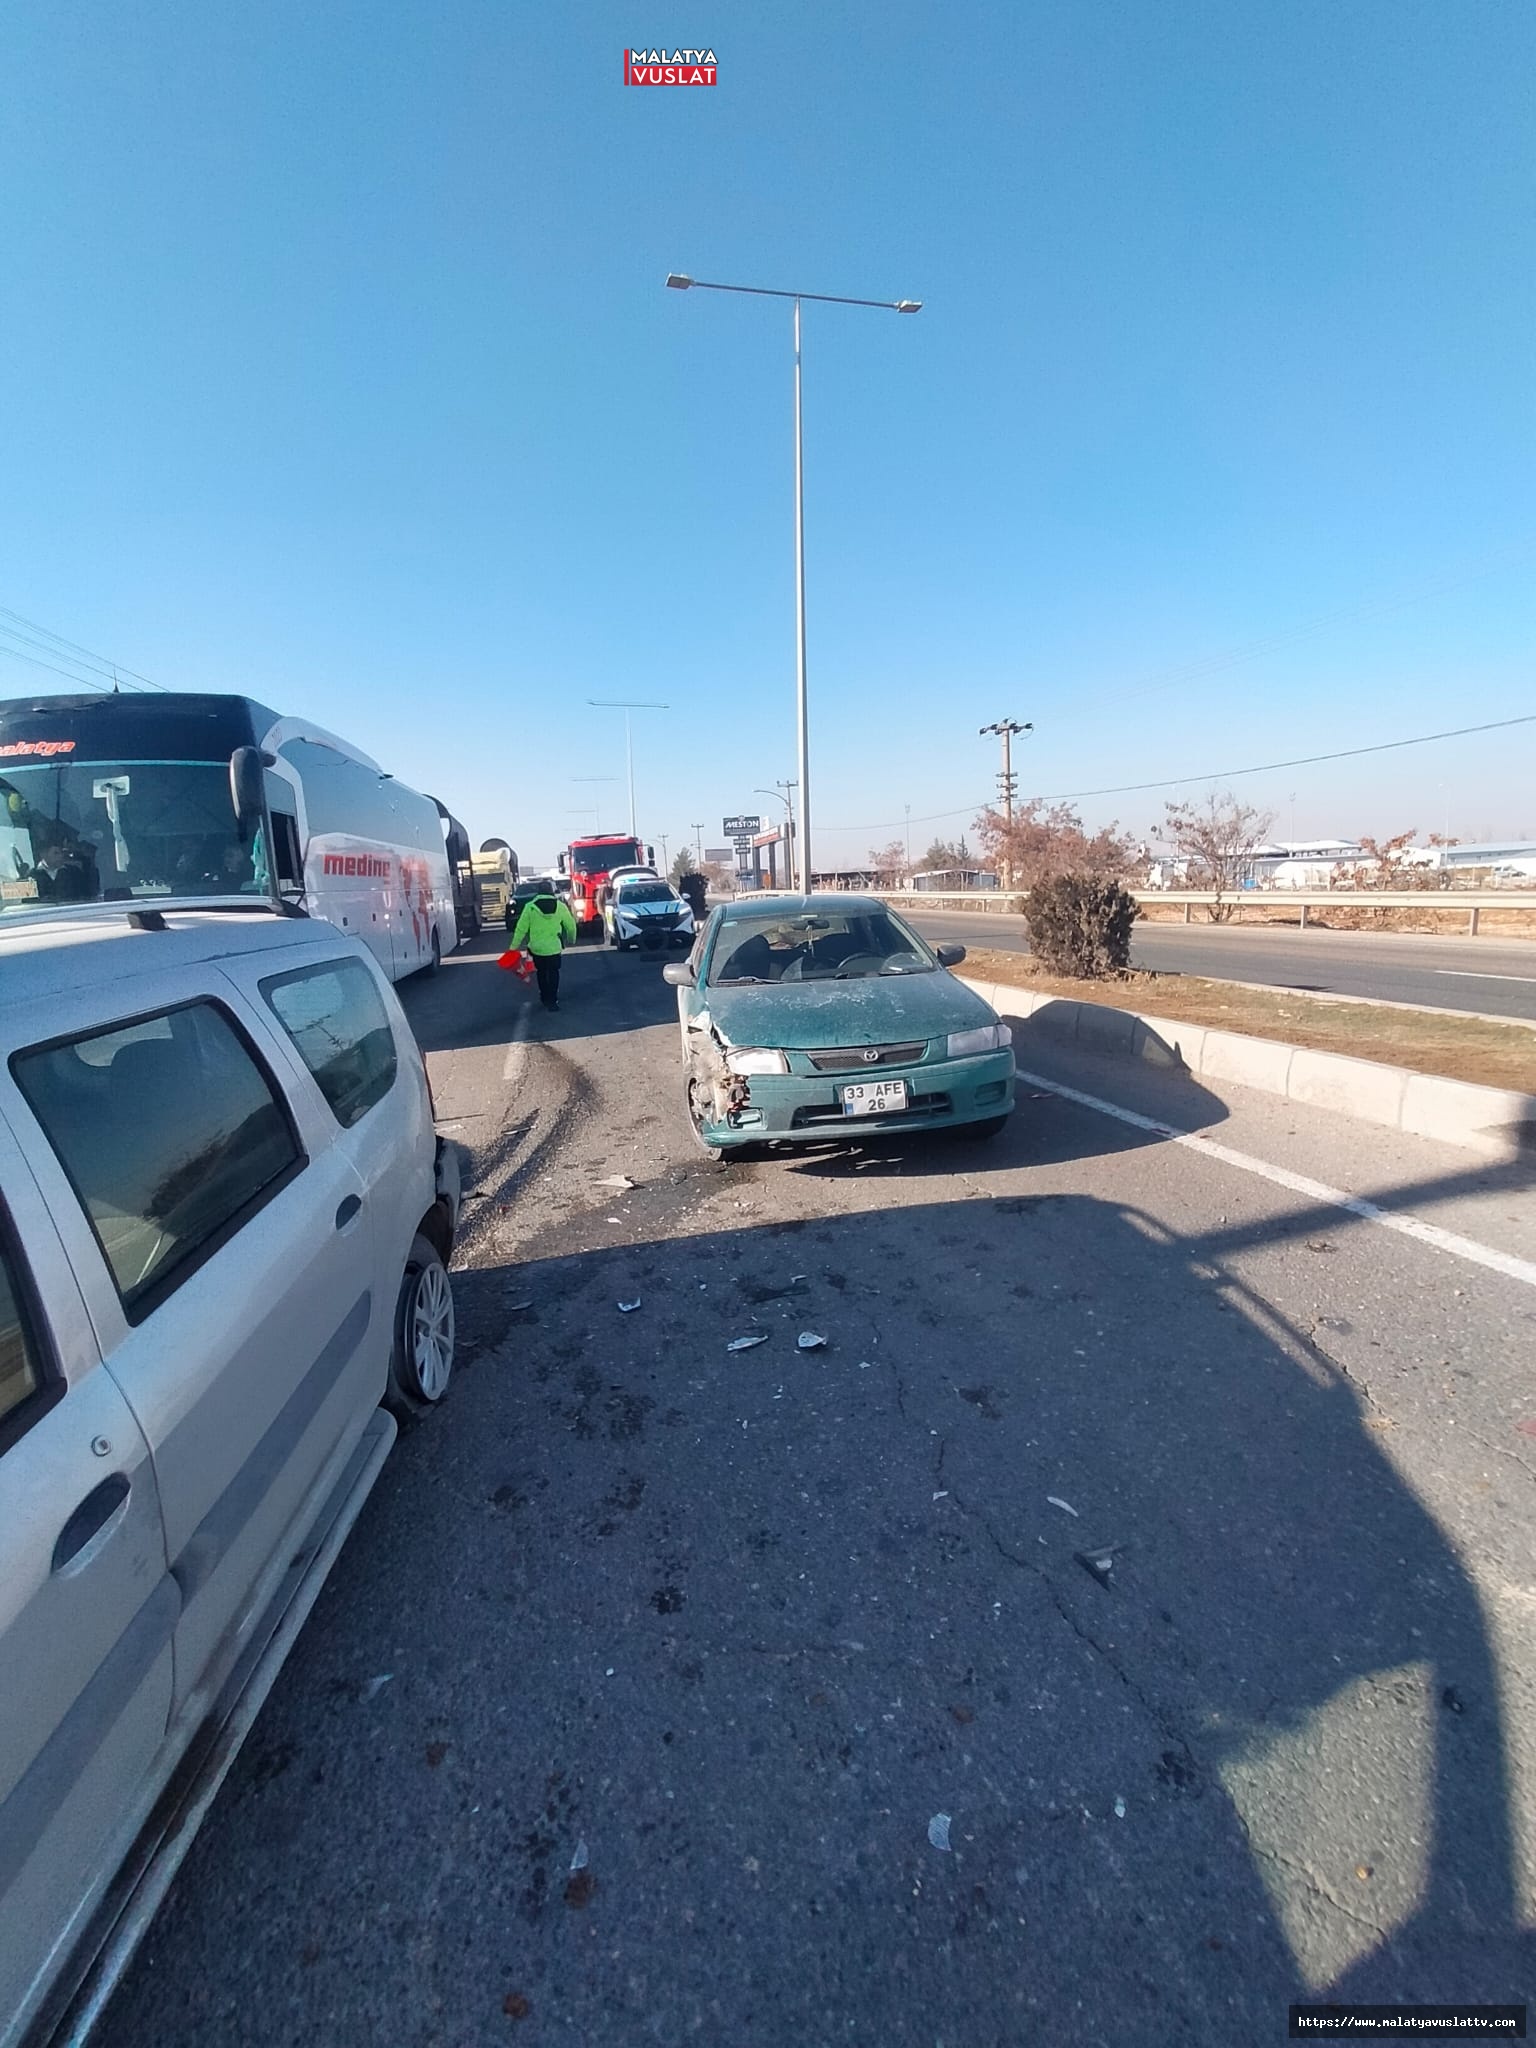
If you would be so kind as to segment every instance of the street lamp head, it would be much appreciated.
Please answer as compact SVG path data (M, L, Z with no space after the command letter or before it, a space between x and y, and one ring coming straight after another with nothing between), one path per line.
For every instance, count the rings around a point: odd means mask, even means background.
M922 302L905 300L896 303L895 309L898 313L909 314L914 314L922 309Z
M667 276L666 283L667 287L672 289L685 290L690 288L693 282L692 278L684 274L674 273Z

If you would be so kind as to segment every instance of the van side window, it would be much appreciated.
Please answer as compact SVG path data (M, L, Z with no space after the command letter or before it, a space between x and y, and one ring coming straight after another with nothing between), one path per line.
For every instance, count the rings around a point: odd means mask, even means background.
M395 1079L397 1064L394 1037L382 999L367 967L357 959L343 959L265 979L260 984L262 993L312 1073L339 1123L345 1128L354 1125L387 1094Z
M245 1036L221 1007L206 1001L12 1056L12 1073L82 1202L112 1273L130 1323L139 1323L306 1163L285 1107Z
M43 1369L23 1308L19 1280L5 1242L0 1237L0 1427L43 1385Z

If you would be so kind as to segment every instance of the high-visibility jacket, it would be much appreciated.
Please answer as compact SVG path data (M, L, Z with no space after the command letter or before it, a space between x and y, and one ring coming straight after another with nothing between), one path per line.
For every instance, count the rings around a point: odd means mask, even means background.
M510 941L511 950L526 950L536 957L560 954L566 944L575 945L577 938L577 927L570 907L552 893L530 898L523 907Z

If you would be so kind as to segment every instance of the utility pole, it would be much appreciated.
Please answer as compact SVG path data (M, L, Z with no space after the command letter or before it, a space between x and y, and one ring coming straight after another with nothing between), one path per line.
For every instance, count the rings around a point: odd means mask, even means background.
M657 834L662 847L663 857L662 868L661 872L664 877L669 874L668 859L668 836L664 834Z
M704 866L703 834L704 828L703 823L694 823L691 828L695 836L698 859L698 871L702 873Z
M998 779L1005 825L1005 844L1002 882L1005 889L1011 887L1011 838L1016 780L1011 767L1011 741L1013 737L1032 730L1032 722L1022 723L1007 719L979 728L980 735L994 734L1000 736L1002 751L1002 771Z
M905 819L904 840L906 875L905 879L910 879L911 873L910 826L910 802L904 806Z

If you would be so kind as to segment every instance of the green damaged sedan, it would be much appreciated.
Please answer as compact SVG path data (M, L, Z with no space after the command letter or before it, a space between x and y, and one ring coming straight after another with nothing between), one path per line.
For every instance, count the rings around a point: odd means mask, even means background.
M922 1129L963 1128L979 1138L1001 1131L1013 1107L1015 1066L1010 1031L986 1002L945 970L964 959L963 946L931 948L882 901L846 894L742 898L714 910L686 962L669 964L663 977L678 989L688 1113L698 1139L710 1150Z

